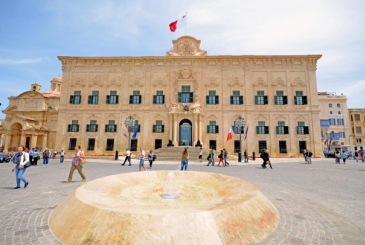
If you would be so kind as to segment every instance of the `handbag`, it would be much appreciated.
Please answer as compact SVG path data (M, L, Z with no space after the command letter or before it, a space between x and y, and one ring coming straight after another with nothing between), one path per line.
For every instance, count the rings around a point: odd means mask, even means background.
M32 164L29 160L28 162L23 165L23 168L27 168L33 165ZM24 154L24 158L23 162L25 162L25 156Z

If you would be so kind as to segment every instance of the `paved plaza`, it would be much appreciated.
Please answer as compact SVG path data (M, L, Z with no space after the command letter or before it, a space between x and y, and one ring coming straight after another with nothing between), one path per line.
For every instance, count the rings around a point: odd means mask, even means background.
M278 208L280 215L280 221L276 230L260 244L286 244L293 245L316 244L365 244L365 164L353 160L344 165L334 164L334 159L314 159L312 165L306 165L299 159L273 159L273 169L260 169L260 160L252 161L248 164L238 163L232 163L230 167L208 167L200 163L192 162L189 166L189 171L206 171L224 174L244 179L256 185L259 189ZM70 163L68 159L61 165L58 160L51 160L48 166L35 166L28 169L24 175L30 183L27 189L12 190L15 185L15 178L10 169L14 166L10 163L0 163L0 244L62 244L52 234L48 226L48 220L50 212L78 187L83 184L77 171L74 175L74 182L66 184ZM109 175L138 171L137 160L133 161L132 166L120 166L120 161L96 160L89 159L84 171L88 181ZM170 163L157 161L150 171L161 170L176 170L180 167L178 162Z

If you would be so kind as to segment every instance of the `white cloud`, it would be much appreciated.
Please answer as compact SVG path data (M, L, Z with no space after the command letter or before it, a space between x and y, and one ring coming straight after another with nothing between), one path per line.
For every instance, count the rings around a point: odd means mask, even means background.
M45 58L28 59L4 59L0 58L0 64L7 65L16 65L31 64L38 63L45 59Z
M359 80L361 81L352 82L354 83L348 82L349 83L343 85L340 89L336 89L337 94L341 94L342 93L347 96L348 100L348 105L359 105L355 107L365 108L364 98L365 96L365 80ZM362 105L358 102L361 101ZM349 108L353 107L354 106L349 106Z

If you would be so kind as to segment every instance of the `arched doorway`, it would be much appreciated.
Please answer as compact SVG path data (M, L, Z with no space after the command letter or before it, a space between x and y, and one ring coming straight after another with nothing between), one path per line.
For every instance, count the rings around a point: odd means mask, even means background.
M179 138L179 145L182 146L192 146L192 124L190 120L186 119L185 119L180 122L179 133L180 137Z

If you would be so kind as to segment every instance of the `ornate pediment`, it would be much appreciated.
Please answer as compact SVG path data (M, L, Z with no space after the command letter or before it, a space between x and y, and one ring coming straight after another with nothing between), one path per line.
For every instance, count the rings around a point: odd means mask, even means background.
M205 86L214 87L218 87L220 85L216 78L212 77L210 77L209 79L208 77L206 84L205 82Z
M5 112L9 112L17 109L17 106L15 105L11 105L7 107L4 111Z
M86 84L84 80L85 79L82 79L78 77L76 78L75 79L71 84L71 87L82 87L86 86Z
M260 78L257 78L255 82L254 81L253 86L268 86L268 83L264 81L262 77L258 77Z
M116 76L112 77L107 85L107 87L111 87L113 86L117 87L121 86L121 77L119 76Z
M89 86L97 86L102 87L104 84L103 80L102 82L102 77L98 75L97 75L93 77L90 82Z
M235 77L230 81L229 86L243 86L243 82L240 82L239 78L237 77Z
M93 114L88 114L88 118L91 119L99 119L100 117L100 115L98 114L91 113Z
M298 77L292 82L292 86L306 86L306 83L302 81L303 80L299 77Z
M263 120L264 121L269 120L269 116L264 114L258 114L254 116L254 119L257 120Z
M131 87L143 87L144 85L141 81L141 77L137 77L133 79L130 84Z
M281 77L279 77L271 84L274 86L287 86L287 84L283 79L282 81Z
M190 36L183 36L174 41L173 39L173 49L169 51L166 52L166 56L206 56L207 52L203 50L200 49L200 45L201 41L194 38Z
M184 69L180 70L180 71L178 79L194 79L193 76L192 71L189 69Z

